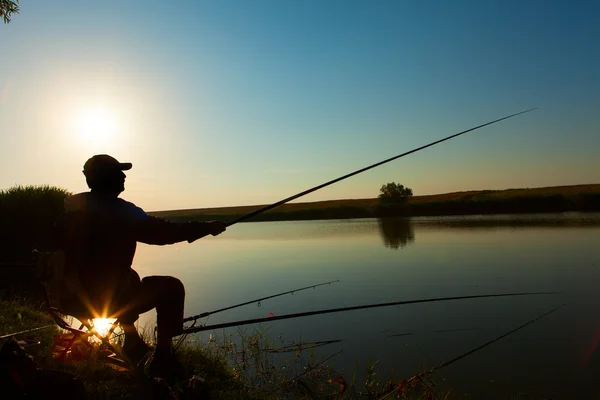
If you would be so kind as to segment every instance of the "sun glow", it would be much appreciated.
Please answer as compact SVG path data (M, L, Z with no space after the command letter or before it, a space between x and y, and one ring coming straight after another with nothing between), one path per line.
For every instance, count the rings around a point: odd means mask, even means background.
M111 327L115 319L100 318L95 318L93 322L95 330L102 336L104 336L107 334Z
M76 132L79 137L88 144L96 146L103 146L109 144L115 137L117 129L117 122L114 115L101 108L83 110L76 118Z

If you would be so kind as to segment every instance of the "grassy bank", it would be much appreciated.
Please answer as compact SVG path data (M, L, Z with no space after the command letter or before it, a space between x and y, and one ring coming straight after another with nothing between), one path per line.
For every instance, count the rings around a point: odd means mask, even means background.
M362 218L394 216L426 216L516 213L531 213L581 211L600 211L600 184L582 185L536 188L456 192L444 194L412 197L405 205L380 205L377 199L358 199L286 204L254 217L249 221L271 221L327 219ZM214 219L228 221L247 214L265 205L195 209L152 212L153 215L176 221L196 220L201 221Z
M84 383L87 393L87 399L130 399L153 398L147 391L156 389L148 380L144 380L134 374L117 370L101 360L99 356L76 342L68 363L60 362L53 357L52 350L53 345L65 333L60 331L41 305L29 299L19 298L7 299L5 293L0 301L0 336L11 333L21 332L38 327L48 327L43 329L17 335L16 339L26 342L25 350L33 356L38 368L60 370L74 375ZM179 351L180 358L188 370L188 375L196 374L204 379L202 391L210 391L213 399L266 399L273 398L266 392L261 394L255 391L250 394L244 383L230 366L222 355L207 348L186 343ZM7 339L0 341L1 347ZM51 392L48 398L54 397Z
M46 326L51 327L15 336L19 340L25 340L28 344L25 349L32 355L39 368L60 370L72 374L84 383L88 399L241 399L271 400L286 398L302 400L322 398L339 399L377 399L395 390L389 398L419 399L440 398L454 398L434 387L427 377L400 380L394 378L382 379L390 371L378 371L376 360L360 368L366 372L366 377L362 382L356 379L357 371L351 376L344 377L329 366L336 353L327 358L318 358L312 353L310 342L278 348L266 329L260 327L249 332L241 330L236 341L229 335L220 337L211 335L208 341L199 341L197 337L190 336L177 348L177 353L185 368L187 378L182 380L173 388L174 397L168 397L166 392L159 394L163 387L138 374L116 369L103 361L99 354L75 343L68 363L60 362L54 358L51 349L62 334L45 312L42 305L22 298L5 299L0 300L0 335ZM188 382L202 383L191 387ZM57 394L49 393L47 397L52 398Z

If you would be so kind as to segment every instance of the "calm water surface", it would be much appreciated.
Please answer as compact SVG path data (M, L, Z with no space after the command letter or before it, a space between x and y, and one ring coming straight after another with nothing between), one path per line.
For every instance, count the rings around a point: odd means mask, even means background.
M277 344L305 341L344 339L342 343L320 348L320 355L325 356L344 350L332 359L335 367L350 380L358 361L360 375L370 358L378 360L379 371L403 378L481 345L563 304L560 310L438 372L439 381L458 393L468 394L470 398L505 398L523 393L535 397L570 398L598 398L600 392L600 297L600 214L573 214L413 218L409 221L365 219L353 220L247 223L233 226L221 236L202 239L192 245L140 246L133 266L142 276L160 274L178 276L187 289L186 315L193 315L281 292L333 280L339 282L213 315L205 322L214 323L338 307L424 298L524 291L557 291L558 295L468 300L370 309L272 322L269 332ZM155 321L152 312L141 316L141 325ZM207 333L198 334L199 339L208 339Z

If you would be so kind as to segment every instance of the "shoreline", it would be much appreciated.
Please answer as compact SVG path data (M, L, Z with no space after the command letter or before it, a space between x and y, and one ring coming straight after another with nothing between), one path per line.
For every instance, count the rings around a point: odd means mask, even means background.
M600 184L523 189L491 190L456 192L438 195L416 196L402 204L379 204L378 198L364 199L330 200L317 202L285 204L277 208L251 218L248 222L343 219L399 217L456 216L500 214L524 214L578 212L600 212ZM185 221L200 221L215 220L230 221L264 207L264 205L243 206L149 212L150 215L180 222Z

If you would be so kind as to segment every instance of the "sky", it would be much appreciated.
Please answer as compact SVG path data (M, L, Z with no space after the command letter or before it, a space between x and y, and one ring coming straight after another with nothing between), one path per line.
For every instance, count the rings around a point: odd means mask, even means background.
M134 166L127 174L126 191L120 196L149 211L272 203L332 179L447 136L535 106L536 111L503 121L394 161L310 194L296 201L311 201L376 197L382 184L396 182L412 188L415 195L482 189L499 189L600 183L600 1L381 0L238 0L142 1L21 0L20 11L9 24L0 24L0 190L17 185L53 185L75 192L88 191L82 171L83 163L94 154L109 154Z

